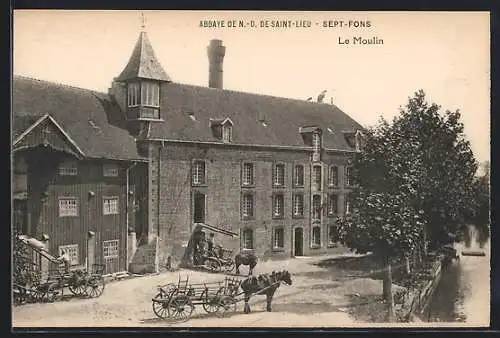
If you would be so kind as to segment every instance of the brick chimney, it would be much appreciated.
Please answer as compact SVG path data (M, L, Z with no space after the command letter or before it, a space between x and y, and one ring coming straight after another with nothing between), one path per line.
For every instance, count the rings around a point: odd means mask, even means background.
M226 47L222 45L222 41L218 39L212 39L209 46L207 48L207 52L209 60L209 87L223 89L223 61L225 54Z

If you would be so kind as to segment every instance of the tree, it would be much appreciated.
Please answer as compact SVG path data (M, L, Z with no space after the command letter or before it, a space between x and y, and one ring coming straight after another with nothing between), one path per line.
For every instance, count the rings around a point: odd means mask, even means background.
M357 252L372 252L383 260L386 268L383 290L384 297L392 305L391 279L391 258L408 257L424 244L422 250L426 250L425 242L430 241L433 248L452 240L463 222L466 211L471 208L470 201L473 177L477 167L468 143L463 134L463 125L459 122L460 112L447 112L443 115L439 113L440 107L435 104L427 104L424 91L419 91L390 123L383 119L376 126L365 131L365 140L363 150L353 158L352 175L356 187L352 193L353 213L339 220L339 232L341 240L344 244Z
M472 207L474 176L477 170L477 163L474 158L469 142L465 138L463 125L460 121L460 111L440 113L441 106L427 103L424 92L420 90L409 101L405 108L401 109L399 117L394 120L394 127L400 131L403 143L407 138L419 143L416 152L407 155L409 162L413 159L420 159L422 171L417 189L419 198L414 200L414 207L419 210L423 210L425 223L424 234L430 245L430 249L436 249L455 240L457 232L461 230L465 222L465 217Z

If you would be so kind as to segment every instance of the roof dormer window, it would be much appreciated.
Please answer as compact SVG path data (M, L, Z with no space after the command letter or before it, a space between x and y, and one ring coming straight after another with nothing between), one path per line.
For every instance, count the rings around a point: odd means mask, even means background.
M223 119L210 119L210 126L212 130L214 137L221 140L225 143L229 143L232 142L232 138L233 134L232 131L233 123L230 118L227 118Z
M232 126L228 124L222 126L222 136L223 142L230 143L228 142L232 142Z

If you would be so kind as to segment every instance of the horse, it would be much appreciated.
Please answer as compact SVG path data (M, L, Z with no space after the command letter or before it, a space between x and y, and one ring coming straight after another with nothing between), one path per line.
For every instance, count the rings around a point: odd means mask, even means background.
M239 252L234 258L236 270L236 274L240 274L239 267L241 265L248 265L249 267L249 271L248 276L252 275L253 271L253 270L257 264L258 260L258 258L255 254L251 253L245 253Z
M247 315L251 311L248 303L251 296L256 295L266 295L267 299L266 311L272 312L271 303L275 292L279 287L282 281L283 282L290 286L292 285L291 274L286 270L278 272L273 271L271 274L262 274L257 277L253 276L247 278L241 282L240 286L243 291L245 304L244 311Z

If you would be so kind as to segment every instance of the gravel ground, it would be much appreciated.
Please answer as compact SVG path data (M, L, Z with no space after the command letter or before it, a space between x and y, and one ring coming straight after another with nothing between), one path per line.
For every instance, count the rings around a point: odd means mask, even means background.
M151 299L156 293L158 284L176 283L180 275L183 279L188 276L191 283L196 283L222 280L225 275L189 270L183 270L140 277L109 283L101 297L94 299L74 299L43 304L29 304L12 308L12 321L14 327L166 327L174 326L191 327L335 327L367 326L362 317L355 311L366 305L366 300L380 294L382 288L380 280L357 276L343 267L325 264L331 257L297 258L283 261L270 261L260 262L254 271L254 275L275 270L288 269L292 274L293 286L288 286L283 284L276 293L272 303L273 313L265 312L265 296L257 296L250 299L251 314L243 314L243 302L238 303L236 312L228 318L219 318L211 314L206 314L201 305L197 306L190 320L184 323L174 324L160 319L153 313ZM247 271L244 266L242 273Z

